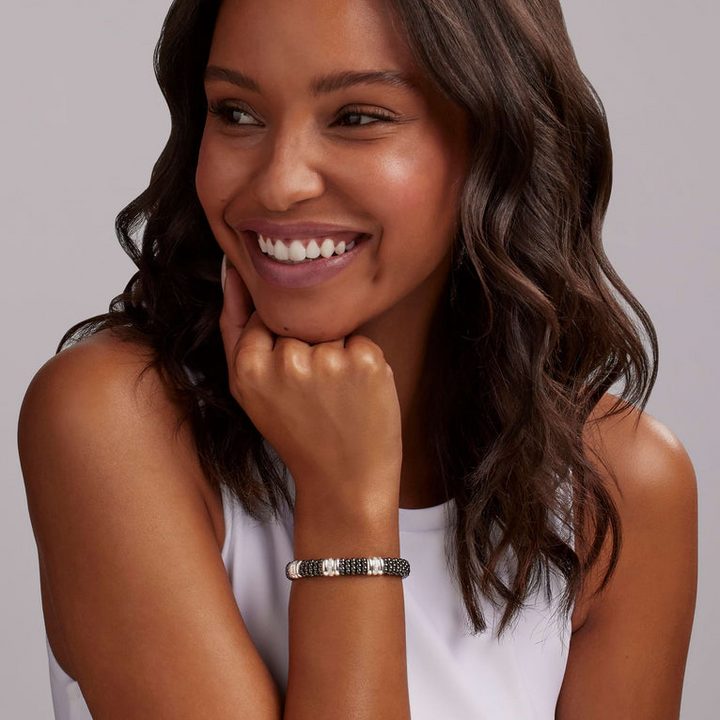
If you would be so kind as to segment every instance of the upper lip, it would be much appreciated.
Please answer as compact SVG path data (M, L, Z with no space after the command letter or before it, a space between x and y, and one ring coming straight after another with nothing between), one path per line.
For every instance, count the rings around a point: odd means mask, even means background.
M278 223L260 219L253 219L238 224L238 230L250 230L272 238L316 238L323 235L334 235L340 233L364 234L363 230L344 225L312 222Z

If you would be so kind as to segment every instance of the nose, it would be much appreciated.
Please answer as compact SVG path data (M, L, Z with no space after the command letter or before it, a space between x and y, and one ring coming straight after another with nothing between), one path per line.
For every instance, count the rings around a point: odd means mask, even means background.
M318 168L319 161L314 144L307 134L296 128L268 134L266 144L261 150L259 164L253 176L251 192L256 201L272 212L284 212L294 205L305 200L318 197L324 193L325 185L322 175Z

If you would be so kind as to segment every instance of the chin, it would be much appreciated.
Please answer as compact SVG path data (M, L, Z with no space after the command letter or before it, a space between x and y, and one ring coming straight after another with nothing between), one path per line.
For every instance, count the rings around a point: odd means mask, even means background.
M328 342L344 338L354 331L355 327L344 328L332 320L325 322L313 322L306 319L299 322L294 322L288 318L267 318L260 313L261 318L268 328L279 337L288 337L295 338L309 344L314 344Z

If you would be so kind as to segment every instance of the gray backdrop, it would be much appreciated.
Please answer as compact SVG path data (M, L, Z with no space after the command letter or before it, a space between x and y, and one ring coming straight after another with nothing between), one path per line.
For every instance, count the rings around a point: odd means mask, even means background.
M106 309L110 298L123 288L133 269L114 239L114 215L146 186L152 166L167 137L169 119L151 69L151 54L170 0L117 0L110 2L37 0L31 3L4 4L0 14L0 71L4 90L0 130L2 162L0 232L3 244L1 296L3 345L0 361L2 392L0 448L4 485L0 527L0 562L5 580L0 598L0 693L7 718L52 718L39 588L37 559L16 451L16 420L23 393L34 372L51 356L62 333L75 322ZM656 322L662 351L659 379L648 410L678 434L693 459L698 476L700 504L700 578L696 618L685 683L682 719L717 717L712 704L720 671L717 608L720 602L717 556L720 534L717 522L720 494L716 480L717 448L715 413L718 397L716 359L720 351L717 211L719 147L717 138L718 98L716 36L720 14L715 0L649 4L641 0L564 0L566 19L582 67L606 104L615 153L615 184L605 232L607 254Z

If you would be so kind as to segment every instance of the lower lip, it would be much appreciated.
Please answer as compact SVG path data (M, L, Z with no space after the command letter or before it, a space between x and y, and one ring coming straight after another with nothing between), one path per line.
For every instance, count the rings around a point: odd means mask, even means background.
M302 263L295 265L284 264L274 260L261 251L256 234L251 231L241 232L249 247L250 256L254 266L259 275L268 283L287 288L307 288L323 283L338 274L358 257L365 247L370 236L366 234L360 235L352 249L340 255L334 255L329 258L320 258L308 263Z

